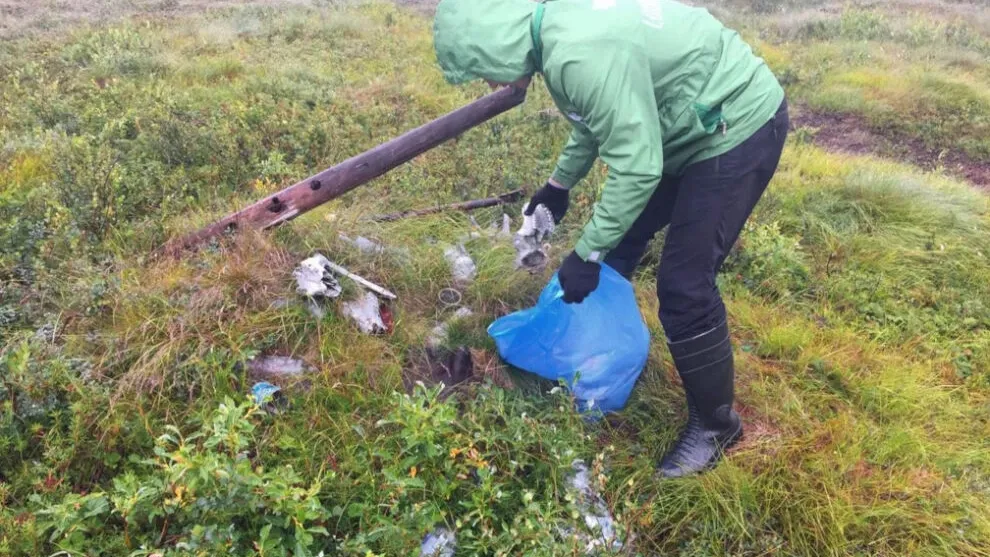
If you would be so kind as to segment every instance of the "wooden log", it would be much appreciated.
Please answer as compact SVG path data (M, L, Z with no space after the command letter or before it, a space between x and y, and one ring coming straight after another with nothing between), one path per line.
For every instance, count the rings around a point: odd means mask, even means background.
M441 212L449 210L455 210L468 211L476 209L494 206L517 201L522 198L525 193L523 189L517 189L512 191L493 197L449 204L420 209L397 212L372 216L370 219L375 222L390 222L406 218L422 216Z
M443 116L271 195L204 228L167 244L160 251L177 256L182 250L195 247L217 236L245 229L267 229L288 221L346 193L458 135L522 103L526 94L526 90L509 87L494 92Z

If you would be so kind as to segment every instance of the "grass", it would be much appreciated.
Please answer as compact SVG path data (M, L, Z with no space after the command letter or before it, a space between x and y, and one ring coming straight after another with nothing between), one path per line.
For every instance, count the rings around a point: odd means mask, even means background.
M726 18L751 29L752 41L789 88L790 95L812 109L854 114L862 117L869 128L888 136L916 139L931 150L960 151L984 165L990 158L990 144L986 140L990 126L990 99L983 84L990 78L985 60L990 53L990 21L979 4L964 2L897 2L880 5L869 2L818 5L803 2L794 11L775 17L745 13L746 2L730 2Z
M685 418L680 388L663 344L651 271L644 268L634 280L645 320L655 340L647 367L626 410L602 423L586 423L573 413L565 394L499 365L485 328L495 316L532 304L548 277L511 272L512 246L484 237L466 243L480 270L462 299L476 314L453 327L452 342L467 345L488 375L511 378L442 393L426 388L403 394L403 371L438 322L451 313L437 298L452 283L443 250L473 229L464 214L441 215L376 225L366 215L479 197L538 183L548 174L568 128L538 86L526 104L273 233L244 235L181 260L150 260L146 254L166 240L463 104L485 89L447 87L433 63L428 21L417 12L384 4L353 6L240 6L204 12L180 2L179 9L73 27L58 37L32 28L0 44L0 465L0 555L288 554L415 555L423 536L441 522L457 531L460 555L578 555L582 546L557 528L583 528L564 478L574 457L587 461L633 555L986 555L990 529L990 422L985 418L990 396L990 196L952 178L887 160L826 152L793 133L779 171L720 276L735 336L738 406L748 428L745 440L714 473L659 483L651 471ZM909 5L810 10L797 1L771 17L762 3L724 2L713 7L741 23L799 102L822 109L858 112L882 129L984 157L986 30L967 4L939 4L939 17L921 21ZM317 250L399 294L391 336L364 336L335 310L316 320L295 297L291 272L297 262ZM304 358L316 371L284 384L290 405L276 417L262 413L245 399L253 379L244 364L261 353ZM579 193L552 250L558 259L576 237L605 175L600 166ZM369 258L339 239L339 233L372 237L394 249ZM482 226L502 215L491 208L475 213ZM902 114L896 129L885 117Z

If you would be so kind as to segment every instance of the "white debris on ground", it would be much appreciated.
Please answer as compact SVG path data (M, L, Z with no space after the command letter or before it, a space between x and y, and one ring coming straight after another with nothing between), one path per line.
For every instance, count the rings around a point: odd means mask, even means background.
M467 307L461 307L448 319L434 327L430 335L427 340L427 346L432 347L436 347L442 345L447 339L451 324L459 320L473 315L473 311Z
M508 214L503 213L502 217L502 221L501 228L497 233L497 237L507 239L512 237L511 228L511 219Z
M517 269L525 269L536 273L546 267L548 257L543 242L548 239L555 229L555 223L551 212L544 205L538 205L531 216L524 215L529 205L523 207L523 224L513 237L513 244L517 252L517 256L515 264Z
M345 302L342 306L342 312L353 320L361 331L368 334L381 334L387 331L387 327L382 319L379 298L370 292L365 292L364 295L355 300Z
M588 532L570 528L558 528L558 534L567 538L577 538L584 546L584 554L590 556L598 555L604 552L614 552L622 549L623 543L618 537L618 527L603 498L592 488L590 472L586 464L580 460L575 460L572 464L573 473L567 480L569 489L573 491L576 497L576 505L580 513Z
M409 249L405 247L399 247L386 245L362 236L352 238L342 233L338 235L342 241L354 247L363 255L371 257L384 256L403 264L407 264L412 261L412 255Z
M477 273L477 268L473 260L462 244L445 250L444 255L450 265L452 274L457 283L465 284L471 282L475 277Z
M327 269L336 274L347 277L366 289L370 290L383 297L392 300L398 298L395 294L381 286L374 283L360 276L353 273L340 265L328 260L325 263Z
M340 239L357 248L361 253L369 255L377 255L385 252L385 247L378 243L362 236L358 236L353 239L343 234L339 234Z
M253 374L266 377L289 377L298 376L310 370L301 360L283 356L261 356L247 362L247 369Z
M445 527L441 527L435 529L424 538L421 546L420 557L454 557L456 549L456 536L454 532Z
M385 325L381 312L381 306L378 296L391 300L398 298L394 293L366 279L331 261L321 254L316 254L300 263L293 274L297 282L297 293L305 297L310 312L320 320L325 316L325 310L321 303L324 299L340 297L342 289L337 276L346 277L371 292L365 292L361 297L343 304L342 311L356 322L362 331L369 334L377 334L387 332L389 327Z
M473 311L467 307L460 307L454 314L451 319L452 320L462 319L469 316L473 315Z
M330 261L320 253L301 262L293 273L297 283L297 293L308 298L336 298L341 294L342 289L338 281L329 268Z

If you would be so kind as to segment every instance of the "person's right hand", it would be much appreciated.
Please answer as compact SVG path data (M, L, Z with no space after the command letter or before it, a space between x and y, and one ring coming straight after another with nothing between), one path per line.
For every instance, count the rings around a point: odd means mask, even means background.
M542 204L550 211L556 224L559 224L566 213L569 205L569 190L555 186L548 181L544 186L533 195L528 205L524 214L527 216L532 215L535 210L536 206Z

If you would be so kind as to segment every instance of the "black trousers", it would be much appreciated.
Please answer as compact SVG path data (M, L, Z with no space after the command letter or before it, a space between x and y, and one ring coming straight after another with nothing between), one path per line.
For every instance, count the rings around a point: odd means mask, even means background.
M618 246L607 255L605 262L627 277L635 271L650 241L660 229L669 225L657 273L657 292L660 304L659 318L669 341L684 340L706 332L721 324L727 318L724 305L716 284L716 276L724 260L777 168L789 126L786 100L772 119L743 143L722 155L688 166L681 176L664 176L646 207Z

